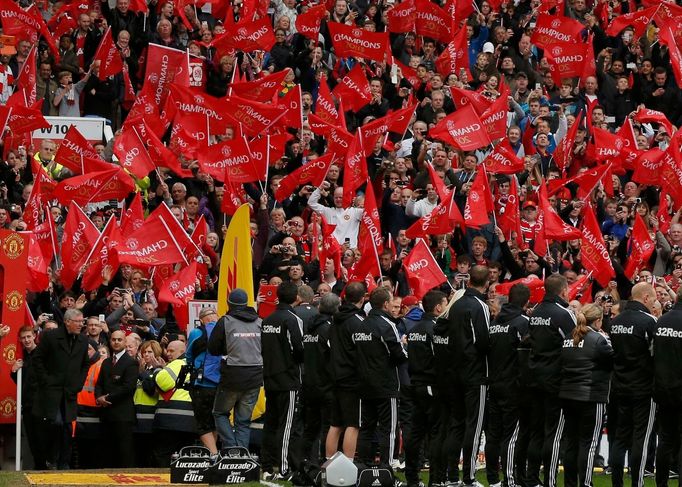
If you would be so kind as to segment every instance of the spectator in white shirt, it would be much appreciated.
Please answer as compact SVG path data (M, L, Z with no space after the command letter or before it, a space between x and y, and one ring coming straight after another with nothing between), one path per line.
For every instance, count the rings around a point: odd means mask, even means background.
M308 204L311 209L322 214L328 223L336 226L333 234L340 244L348 243L350 248L356 248L360 221L363 213L363 209L352 207L343 209L343 187L337 187L334 191L334 197L333 197L335 208L329 208L320 204L319 201L321 196L325 197L329 194L330 184L328 181L324 181L321 187L315 190L309 198Z
M420 218L430 213L438 204L438 195L432 183L426 184L426 197L419 200L416 199L422 194L423 194L424 190L418 189L414 190L412 197L408 201L406 207L406 215Z

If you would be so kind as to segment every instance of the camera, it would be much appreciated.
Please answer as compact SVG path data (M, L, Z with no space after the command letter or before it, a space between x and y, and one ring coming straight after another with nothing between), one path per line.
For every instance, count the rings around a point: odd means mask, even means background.
M53 320L54 318L54 314L50 314L46 313L44 315L47 320Z
M600 298L601 302L612 303L613 303L613 297L610 295L604 295Z
M395 182L396 186L398 186L402 187L407 185L408 183L404 181L399 181L401 180Z

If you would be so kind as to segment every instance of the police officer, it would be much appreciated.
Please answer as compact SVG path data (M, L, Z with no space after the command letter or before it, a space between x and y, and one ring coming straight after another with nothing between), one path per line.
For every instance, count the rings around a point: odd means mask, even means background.
M486 300L486 293L489 281L489 268L477 265L471 269L468 287L462 296L450 308L446 320L438 320L433 333L442 344L437 351L442 356L437 360L438 373L447 383L446 387L451 390L446 391L452 403L452 411L455 427L449 455L458 456L461 449L463 461L463 485L474 485L478 452L482 430L487 392L487 359L490 313ZM455 476L455 472L449 472L450 480ZM451 470L456 468L453 464Z
M654 397L658 406L659 436L659 442L656 457L656 483L658 487L663 487L667 486L671 460L674 456L678 456L678 465L682 464L679 460L680 449L680 441L682 437L682 288L678 288L677 300L673 309L666 313L658 320L653 349L654 353Z
M379 287L370 294L371 309L363 323L363 329L353 333L353 340L357 348L357 367L359 382L359 392L361 403L361 420L358 444L358 455L361 461L368 465L373 463L372 443L376 435L379 446L380 464L388 468L394 453L398 416L398 404L399 382L397 366L407 359L407 354L401 343L397 329L389 313L389 309L392 299L392 293L385 287Z
M647 447L653 426L656 408L652 396L653 390L654 364L650 349L656 329L656 318L650 314L656 302L656 291L650 283L640 282L632 288L631 299L620 314L611 321L611 340L615 355L612 395L616 398L618 420L610 457L613 487L623 487L623 470L625 453L628 452L628 461L633 487L642 487L647 454Z
M558 395L559 391L561 364L561 353L563 341L570 337L576 323L576 317L568 307L568 283L564 276L557 274L545 278L545 298L534 310L529 322L529 332L531 349L528 366L532 379L532 393L530 435L528 451L528 480L532 486L540 484L539 475L540 464L544 463L545 487L555 487L559 456L559 450L564 422Z
M510 486L518 485L514 467L516 448L520 426L519 400L520 376L518 353L517 349L523 337L527 336L529 319L525 312L530 296L530 289L522 284L516 284L510 288L508 301L502 308L489 330L490 347L488 353L488 362L491 379L488 402L488 413L485 450L487 479L490 485L499 483L498 467L501 459L505 485Z
M279 302L274 312L264 319L261 334L264 384L267 404L264 423L261 455L263 472L263 480L288 480L299 465L296 448L290 448L292 437L300 437L300 431L293 426L300 420L297 410L298 396L301 385L301 364L304 358L302 337L303 333L303 321L293 312L293 307L298 301L298 288L294 283L284 282L278 286L277 295ZM274 472L274 467L278 467L278 472Z
M577 325L570 336L565 339L561 354L561 382L559 396L561 400L566 426L564 436L565 453L563 457L565 472L564 483L565 487L588 486L592 485L592 478L594 459L602 428L609 392L611 371L613 367L613 350L606 336L600 333L603 320L603 312L600 306L591 303L584 306L577 317Z
M426 435L430 437L429 449L426 455L430 462L429 480L432 485L443 482L437 477L441 472L441 447L435 439L441 426L439 407L440 403L436 388L436 371L433 347L433 336L436 317L442 313L447 305L447 297L442 291L431 290L421 299L424 312L421 320L410 329L407 335L408 368L413 392L413 404L410 429L405 442L405 476L409 487L419 486L420 456L421 447Z

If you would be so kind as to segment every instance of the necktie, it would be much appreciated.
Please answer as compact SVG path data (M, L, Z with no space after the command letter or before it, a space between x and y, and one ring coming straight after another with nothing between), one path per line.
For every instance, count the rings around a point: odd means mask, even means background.
M117 357L118 356L114 355L112 357L112 366L115 366L117 362Z

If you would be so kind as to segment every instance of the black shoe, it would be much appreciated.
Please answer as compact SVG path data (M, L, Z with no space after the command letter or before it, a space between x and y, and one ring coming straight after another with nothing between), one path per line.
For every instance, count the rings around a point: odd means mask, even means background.
M644 478L650 478L654 477L654 472L651 471L647 469L645 469L644 474Z

